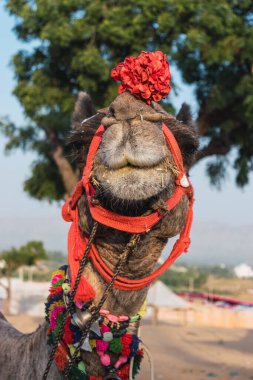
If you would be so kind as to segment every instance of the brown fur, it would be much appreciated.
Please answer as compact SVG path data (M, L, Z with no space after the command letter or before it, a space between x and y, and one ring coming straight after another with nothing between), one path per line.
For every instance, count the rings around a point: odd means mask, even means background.
M106 130L100 147L95 157L92 175L97 180L96 191L96 197L106 208L127 215L140 215L147 214L156 208L165 209L164 201L171 196L174 190L176 170L171 153L162 134L160 113L174 134L182 151L185 167L189 168L193 160L198 144L196 132L193 126L184 124L189 122L189 113L186 106L183 107L179 121L169 115L159 105L148 106L128 93L123 93L117 97L111 105L83 123L83 119L87 119L86 98L83 94L78 99L73 117L73 124L72 133L69 139L69 144L72 149L72 156L76 161L81 172L85 164L88 150L92 138L101 121L105 126ZM6 363L0 380L14 379L38 379L37 374L46 366L44 357L48 355L48 350L45 344L46 336L46 324L33 334L28 336L22 335L5 322L0 320L0 332L6 342L1 339L0 348L0 365ZM158 259L169 238L179 233L184 226L188 202L188 197L184 196L178 205L172 210L150 231L142 234L138 247L132 254L125 266L121 275L132 279L141 278L150 274L154 269ZM97 232L95 243L100 254L105 263L113 270L125 246L130 238L130 234L122 232L100 225ZM108 309L114 314L121 314L132 315L138 312L147 295L148 287L138 291L122 291L113 289L103 306ZM105 282L89 263L85 270L85 275L93 287L96 293L95 304L97 304L105 288ZM79 226L82 231L88 233L91 229L92 221L84 194L78 202L79 216ZM89 372L97 376L103 376L104 370L96 353L83 352L82 357ZM16 357L21 357L23 369L20 373L15 368L11 369L14 358L10 351L13 346ZM39 357L39 351L42 357L41 363L37 362L38 370L33 356ZM55 365L48 379L58 379L54 377ZM28 363L33 372L28 372ZM3 352L8 352L4 357Z

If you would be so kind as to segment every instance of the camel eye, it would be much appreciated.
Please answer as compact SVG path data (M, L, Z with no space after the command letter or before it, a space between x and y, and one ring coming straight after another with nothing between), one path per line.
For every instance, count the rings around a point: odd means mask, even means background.
M112 104L109 108L107 117L108 116L109 117L115 117L115 110L113 105Z
M196 145L192 144L184 144L182 148L184 152L190 155L195 153L197 149Z

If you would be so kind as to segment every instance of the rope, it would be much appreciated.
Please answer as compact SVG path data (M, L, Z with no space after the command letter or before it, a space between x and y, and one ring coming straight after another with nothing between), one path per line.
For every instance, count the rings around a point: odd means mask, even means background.
M87 262L88 256L90 250L95 237L98 225L99 224L95 221L83 256L79 263L80 263L79 269L78 272L73 289L69 298L69 302L64 314L64 316L58 333L55 339L47 364L46 368L43 375L42 380L46 380L57 348L62 337L63 336L65 324L69 313L73 305L74 301L74 297L76 292L85 266Z
M64 380L68 380L72 367L83 344L88 335L91 326L96 320L99 316L99 312L101 308L106 300L113 285L117 277L121 272L126 261L130 253L137 244L139 240L140 234L133 234L129 242L126 246L119 259L117 263L115 272L110 281L107 285L103 294L97 306L95 306L90 310L92 315L91 319L88 322L83 332L80 340L70 360L65 369L64 374Z

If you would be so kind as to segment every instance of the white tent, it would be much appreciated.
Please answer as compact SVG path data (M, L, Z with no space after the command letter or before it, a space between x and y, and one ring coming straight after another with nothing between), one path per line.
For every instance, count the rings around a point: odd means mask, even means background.
M240 264L234 268L234 272L236 276L236 277L241 278L252 278L253 276L253 270L249 265L245 263L242 263Z
M166 307L177 309L181 308L182 309L189 308L190 304L170 290L162 281L156 281L151 287L148 293L147 301L147 305L149 306Z

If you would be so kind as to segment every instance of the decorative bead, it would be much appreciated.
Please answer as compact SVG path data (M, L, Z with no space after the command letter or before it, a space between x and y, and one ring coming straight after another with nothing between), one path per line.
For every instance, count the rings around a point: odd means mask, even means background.
M70 291L70 284L68 283L63 283L62 285L63 293L66 295L68 295Z
M135 315L131 317L130 318L130 322L135 322L139 320L140 319L139 315Z
M86 373L86 369L84 364L83 361L80 361L78 364L78 369L85 373Z
M118 319L119 322L128 321L129 317L127 316L121 315L123 316L119 316Z
M118 360L114 365L115 368L117 369L123 364L127 362L128 358L129 357L121 355Z
M109 332L105 332L103 333L103 337L102 339L107 342L108 342L112 341L113 337L113 336L112 332L108 331Z
M110 356L108 354L104 354L100 356L100 359L101 363L105 366L109 366L110 364Z
M189 182L185 174L184 174L180 180L180 185L185 188L186 188L190 186Z
M114 323L117 323L118 321L118 317L114 315L110 314L108 314L107 317L109 320L110 321Z

